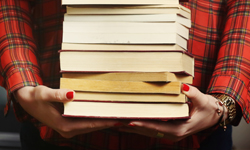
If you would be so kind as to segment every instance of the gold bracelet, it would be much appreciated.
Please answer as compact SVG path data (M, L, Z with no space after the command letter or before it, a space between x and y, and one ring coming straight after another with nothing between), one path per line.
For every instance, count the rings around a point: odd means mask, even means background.
M220 122L220 126L224 126L225 129L225 125L230 124L236 116L236 107L234 99L229 96L228 96L224 94L212 94L212 96L213 96L217 99L222 102L223 106L227 108L228 110L228 118L225 119L225 123L224 120L221 124Z

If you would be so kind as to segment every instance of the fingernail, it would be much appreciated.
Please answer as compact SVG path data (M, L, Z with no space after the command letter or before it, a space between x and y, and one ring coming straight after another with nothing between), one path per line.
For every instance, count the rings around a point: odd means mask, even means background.
M118 127L123 125L124 124L119 122L113 125L116 127Z
M187 92L187 90L188 92L190 87L188 85L184 84L183 85L183 90Z
M68 93L67 91L66 97L69 99L73 99L74 95L74 92L73 91L69 91Z
M137 126L135 124L131 123L127 124L132 127Z

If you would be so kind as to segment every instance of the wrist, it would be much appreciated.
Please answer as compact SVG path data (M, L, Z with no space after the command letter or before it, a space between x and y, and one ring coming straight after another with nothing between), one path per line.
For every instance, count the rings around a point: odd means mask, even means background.
M214 96L221 104L224 108L223 117L222 122L220 122L220 126L224 126L224 127L228 124L229 124L233 121L236 116L236 105L234 99L227 95L223 94L212 94L212 96Z

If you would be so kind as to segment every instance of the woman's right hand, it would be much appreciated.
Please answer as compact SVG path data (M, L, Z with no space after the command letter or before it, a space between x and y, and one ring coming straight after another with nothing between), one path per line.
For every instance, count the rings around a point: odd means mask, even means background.
M70 138L77 135L87 133L112 127L123 125L116 120L97 119L83 118L68 118L62 117L62 115L55 106L52 102L60 102L62 103L72 101L74 96L74 91L63 89L52 89L45 86L40 85L36 87L27 86L20 89L15 92L15 96L17 100L23 108L26 111L32 116L41 122L57 131L59 133L66 138Z

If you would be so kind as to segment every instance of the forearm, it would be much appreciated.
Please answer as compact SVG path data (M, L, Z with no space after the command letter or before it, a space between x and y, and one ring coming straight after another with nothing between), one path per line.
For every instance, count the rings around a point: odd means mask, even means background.
M250 11L250 4L245 0L228 0L227 9L228 9L227 20L225 23L225 29L222 38L221 47L218 54L218 58L212 78L209 86L207 92L211 94L214 93L218 93L225 94L231 97L236 101L236 105L239 105L247 122L249 122L249 113L250 111L248 105L249 101L248 97L249 93L249 84L250 78L249 74L250 62L250 23L249 21L250 17L248 12Z
M1 42L0 47L1 51L0 55L1 63L0 71L1 71L2 78L5 82L3 86L7 89L9 93L14 91L24 86L35 86L42 83L40 76L39 65L36 56L37 50L34 38L32 32L32 22L30 10L30 6L29 1L12 0L2 0L0 3L0 28L1 26L0 35Z

